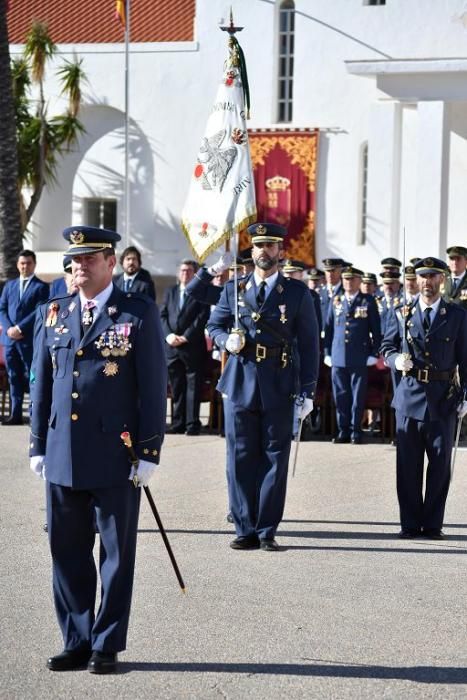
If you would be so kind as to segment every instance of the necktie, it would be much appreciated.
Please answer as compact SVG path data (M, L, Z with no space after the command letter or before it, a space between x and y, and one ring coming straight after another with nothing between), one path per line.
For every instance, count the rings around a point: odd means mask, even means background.
M459 278L453 278L452 282L452 286L451 293L453 294L456 292L459 281Z
M431 323L430 315L432 310L431 307L426 307L424 311L423 326L424 329L426 333L429 331Z
M179 305L179 309L181 310L183 306L185 297L185 290L183 287L180 291Z
M130 290L132 282L132 279L128 278L125 281L124 288L125 286L125 291L127 292Z
M259 288L256 299L257 301L258 307L262 306L264 303L266 295L266 282L262 281L259 287Z
M91 300L86 302L83 308L81 321L83 334L91 327L94 319L94 315L93 310L96 306L94 301Z
M25 279L20 279L20 299L21 299L24 293L25 288L27 280Z

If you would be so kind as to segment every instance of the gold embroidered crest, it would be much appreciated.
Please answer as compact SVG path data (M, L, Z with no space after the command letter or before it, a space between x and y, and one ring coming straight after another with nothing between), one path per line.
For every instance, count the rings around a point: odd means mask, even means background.
M83 233L79 231L73 231L70 235L70 240L73 244L77 244L78 245L84 242L85 238L84 233Z
M114 361L107 361L104 366L103 371L106 376L111 377L117 375L119 370L118 363Z

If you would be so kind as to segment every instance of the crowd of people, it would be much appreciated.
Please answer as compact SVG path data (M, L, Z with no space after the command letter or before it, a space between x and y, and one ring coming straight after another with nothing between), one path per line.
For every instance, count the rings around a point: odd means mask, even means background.
M53 565L53 594L65 648L46 662L52 672L87 667L92 674L115 672L118 652L125 648L131 601L141 485L146 487L159 462L165 432L199 436L201 385L209 352L222 366L218 386L225 417L227 483L230 513L236 536L229 545L235 550L281 551L276 536L285 505L289 457L293 437L300 438L301 426L313 412L321 371L330 371L337 426L334 444L361 444L369 367L383 361L391 370L396 421L397 483L401 525L400 537L441 539L456 421L467 415L467 247L453 246L447 250L447 263L436 257L415 258L404 268L396 258L383 258L379 278L340 258L324 258L322 271L284 257L287 229L264 221L248 227L252 245L235 259L226 251L213 266L200 269L194 260L182 260L176 284L167 289L159 310L154 285L135 247L126 248L119 258L123 272L115 277L117 232L83 226L65 228L64 277L51 287L35 276L35 253L23 249L18 258L19 277L6 283L0 299L0 316L10 388L10 414L4 425L21 424L24 391L31 390L30 467L46 483L47 527ZM102 599L96 613L96 568L92 553L97 530L100 536ZM172 398L172 422L166 429L167 386ZM429 460L423 489L425 454Z

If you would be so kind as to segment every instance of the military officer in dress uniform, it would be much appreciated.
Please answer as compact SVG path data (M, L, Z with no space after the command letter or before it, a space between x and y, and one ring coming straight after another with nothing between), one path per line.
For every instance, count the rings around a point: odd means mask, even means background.
M376 274L369 272L365 272L362 277L361 285L361 289L362 293L367 294L371 296L375 296L376 291L377 287L377 278Z
M382 292L376 299L381 321L381 327L382 335L384 335L388 318L393 311L394 307L402 303L403 298L400 280L400 272L392 270L383 270L380 275L382 283Z
M82 226L65 229L64 236L69 242L68 254L72 256L72 270L79 293L49 300L39 309L33 365L35 374L30 441L31 469L46 480L47 524L53 567L53 592L56 610L64 641L64 652L48 659L47 666L51 671L66 671L87 666L91 673L115 672L118 652L125 649L133 582L138 517L141 489L136 486L146 485L158 464L165 426L167 377L163 336L157 308L149 297L125 293L112 283L112 272L116 263L114 247L120 236L113 231ZM95 613L97 574L92 554L95 540L95 523L100 535L100 569L101 593L99 609ZM129 454L120 437L122 432L130 432L139 463L136 473L129 460Z
M225 286L220 299L208 322L208 331L218 347L230 353L217 389L225 396L225 429L227 442L229 500L237 535L231 544L232 549L262 549L266 551L278 551L275 535L283 514L292 431L292 419L295 394L302 407L301 419L312 410L318 371L318 329L312 300L306 285L294 279L287 279L277 271L286 229L276 224L258 223L249 227L253 248L254 272L238 280L238 328L235 328L235 282L231 279ZM293 363L291 348L295 342L300 362L299 373Z
M448 260L448 264L451 274L445 290L445 297L453 302L460 305L467 310L467 248L463 246L452 246L447 249Z
M450 464L457 408L460 415L467 414L467 401L459 399L467 386L467 314L459 306L443 300L440 294L440 288L447 265L437 258L424 258L415 265L420 296L407 305L399 307L391 318L382 345L382 351L387 363L401 375L392 404L396 411L397 443L397 490L400 509L401 527L400 538L413 538L421 535L434 539L441 539L445 506L450 480ZM428 459L424 496L423 491L424 456L426 452ZM456 385L457 370L460 378L460 387Z
M319 293L321 289L325 283L325 278L324 271L320 269L316 268L311 268L306 274L307 283L309 288Z
M407 265L405 268L405 303L411 303L418 294L417 276L413 265Z
M361 422L366 398L368 366L376 364L381 339L380 322L375 300L371 295L361 293L360 288L363 272L355 267L344 268L342 275L344 292L335 296L329 310L325 325L324 352L326 365L332 368L332 386L336 412L338 434L334 439L334 443L347 443L360 444L362 440Z
M319 291L321 302L322 317L324 322L327 317L329 308L334 297L338 294L342 292L342 283L341 276L344 265L344 260L341 258L327 258L322 261L325 275L325 285L323 285Z

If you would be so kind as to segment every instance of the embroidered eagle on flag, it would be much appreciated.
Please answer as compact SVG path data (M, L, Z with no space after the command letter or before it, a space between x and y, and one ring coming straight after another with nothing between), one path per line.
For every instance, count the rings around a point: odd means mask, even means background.
M229 172L237 156L237 150L235 146L221 149L221 145L225 138L227 129L223 129L212 136L207 138L203 137L198 158L198 162L202 167L202 185L203 189L209 190L218 188L221 193Z

